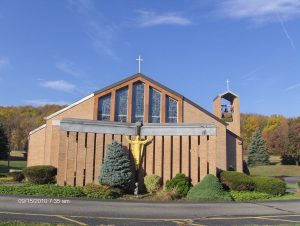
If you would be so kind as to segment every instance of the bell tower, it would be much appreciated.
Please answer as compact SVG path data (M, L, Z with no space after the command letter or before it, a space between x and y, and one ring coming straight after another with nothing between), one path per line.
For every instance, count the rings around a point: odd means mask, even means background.
M228 123L227 129L239 136L240 136L240 104L239 97L228 89L226 92L219 95L215 98L213 102L214 108L214 114L218 117L220 118L227 123Z

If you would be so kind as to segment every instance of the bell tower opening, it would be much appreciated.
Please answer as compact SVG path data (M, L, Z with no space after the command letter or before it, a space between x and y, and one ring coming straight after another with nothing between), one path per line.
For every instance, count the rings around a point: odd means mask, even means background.
M214 100L214 114L228 124L227 128L232 132L239 136L240 136L240 108L239 97L234 93L230 91L221 94L217 96Z

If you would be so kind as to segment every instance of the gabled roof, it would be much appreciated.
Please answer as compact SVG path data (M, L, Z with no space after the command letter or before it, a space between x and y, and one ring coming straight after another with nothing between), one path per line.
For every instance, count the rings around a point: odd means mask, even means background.
M198 109L202 111L216 120L226 126L228 124L213 114L201 107L197 104L190 100L184 97L184 96L177 92L156 81L141 73L137 73L122 80L113 84L96 91L91 94L72 104L58 111L47 117L46 118L47 120L52 118L57 115L85 101L90 98L95 96L100 93L104 92L110 89L120 85L136 78L142 78L149 81L150 83L154 84L171 93L181 98L189 103Z

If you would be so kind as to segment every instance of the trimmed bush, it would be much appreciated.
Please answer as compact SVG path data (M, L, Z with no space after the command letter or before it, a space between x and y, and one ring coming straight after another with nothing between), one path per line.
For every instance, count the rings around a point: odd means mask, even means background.
M22 182L25 178L24 174L21 172L11 172L7 174L9 175L7 176L11 176L12 177L14 181L18 182Z
M118 188L115 188L104 185L98 185L90 183L83 187L83 190L87 197L91 198L104 199L114 199L122 196L123 192Z
M127 191L133 190L135 179L135 174L130 160L128 156L123 149L122 145L115 141L113 143L107 146L107 151L105 157L104 163L101 169L99 180L100 184L107 185L111 187L117 187Z
M57 173L57 169L55 167L51 166L43 165L39 165L41 166L34 166L28 167L23 170L23 173L28 181L31 183L36 184L44 184L55 183L56 181L55 177Z
M169 180L166 181L166 189L169 191L174 192L177 197L181 198L186 196L190 188L190 186L188 180L185 175L186 174L182 174L178 173L173 179Z
M271 199L273 196L269 194L265 193L255 192L241 191L243 192L235 191L230 191L230 195L231 195L234 201L245 201L260 200L264 200Z
M300 181L297 182L298 188L300 188Z
M155 175L148 175L144 177L144 183L146 188L149 193L152 193L158 190L161 186L161 178L159 176Z
M251 177L243 173L230 171L223 171L225 172L221 172L220 177L221 182L227 190L228 189L236 191L250 191L254 190L254 183Z
M276 196L279 195L284 195L286 191L286 182L278 178L266 177L260 176L259 176L252 177L252 178L255 185L255 191L258 192L265 193Z
M36 185L34 184L25 184L27 185L13 186L0 186L0 194L7 194L28 195L48 196L59 197L83 197L86 195L85 194L82 187L61 186L57 186L53 184Z
M207 175L202 181L195 186L188 192L187 197L189 200L198 201L230 201L232 200L230 195L229 192L224 191L222 185L219 181L218 178L212 175Z

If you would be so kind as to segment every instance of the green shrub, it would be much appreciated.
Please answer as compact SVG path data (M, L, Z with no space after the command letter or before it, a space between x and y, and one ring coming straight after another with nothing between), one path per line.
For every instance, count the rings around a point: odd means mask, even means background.
M255 191L258 192L265 193L276 196L279 195L284 195L286 191L286 182L278 178L266 177L260 176L259 176L252 177L252 178L255 185Z
M219 182L218 178L212 175L207 175L202 181L195 186L188 192L187 197L189 200L198 201L230 201L232 200L230 195L229 192L223 190L222 184Z
M300 188L300 181L297 182L298 188Z
M265 193L244 191L238 192L240 191L230 191L230 195L231 195L234 201L247 201L258 200L262 200L271 199L273 196L269 194Z
M113 144L107 145L107 151L105 157L104 163L101 169L99 180L100 184L107 185L113 187L118 187L124 190L129 191L134 188L135 177L134 173L136 172L133 169L132 164L128 156L123 149L121 144L113 140Z
M14 181L13 177L1 177L0 180L0 184L13 183Z
M86 195L85 194L82 187L59 186L52 184L39 185L33 184L32 184L24 184L26 185L14 186L0 186L0 194L7 194L28 195L49 196L58 197L83 197Z
M90 183L92 184L88 184L83 187L83 190L87 197L91 198L104 199L112 199L117 198L122 196L123 192L119 188L115 188L104 185L98 185L94 184Z
M187 194L190 188L189 182L188 181L185 175L186 174L182 174L178 173L173 179L169 180L166 181L166 189L169 191L173 191L177 197L178 195L179 199L181 197L185 197Z
M8 175L12 177L14 181L18 182L22 182L25 178L24 174L21 172L10 172Z
M144 177L144 183L146 188L149 193L152 193L158 190L161 186L161 178L159 176L155 175L148 175Z
M236 191L250 191L254 190L254 183L251 177L243 173L230 171L225 171L220 174L220 179L225 188Z
M23 170L23 173L28 181L31 183L36 184L42 184L55 183L56 180L55 177L57 173L57 169L55 167L51 166L43 165L39 165L41 166L34 166L28 167Z

